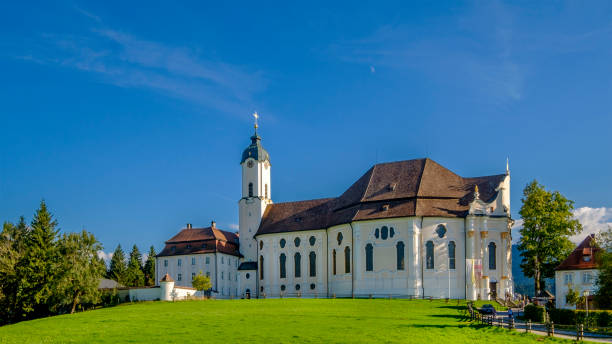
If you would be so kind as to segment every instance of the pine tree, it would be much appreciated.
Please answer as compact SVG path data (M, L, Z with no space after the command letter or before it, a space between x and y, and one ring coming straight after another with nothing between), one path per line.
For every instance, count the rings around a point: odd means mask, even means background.
M144 276L142 264L142 257L140 252L136 245L134 245L132 251L131 251L126 273L126 280L127 286L132 286L137 287L144 286Z
M108 278L112 279L116 281L121 284L126 285L126 271L127 269L125 255L122 249L120 243L115 250L111 259L108 274Z
M17 315L22 313L16 310L16 298L20 281L17 274L17 265L25 253L25 241L28 234L28 228L23 216L17 225L7 222L3 224L2 232L0 232L0 309L4 310L0 314L0 325L8 323L17 318Z
M154 286L155 284L155 260L156 254L154 246L151 246L148 255L144 268L145 284L147 286Z
M48 301L53 294L55 285L57 281L57 270L59 259L57 243L58 232L56 228L57 223L47 209L46 204L43 199L31 223L31 227L24 241L25 245L24 254L17 265L16 271L19 287L15 299L16 320L31 317L37 317L51 314Z

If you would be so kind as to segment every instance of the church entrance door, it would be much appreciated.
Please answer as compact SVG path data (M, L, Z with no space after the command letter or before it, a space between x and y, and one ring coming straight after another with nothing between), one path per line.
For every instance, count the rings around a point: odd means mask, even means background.
M490 286L489 287L491 295L491 299L493 300L497 299L497 282L490 282Z

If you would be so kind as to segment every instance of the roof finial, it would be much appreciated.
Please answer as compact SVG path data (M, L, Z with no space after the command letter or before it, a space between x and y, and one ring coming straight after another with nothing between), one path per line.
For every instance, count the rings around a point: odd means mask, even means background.
M256 131L257 131L258 125L258 120L259 116L257 112L254 112L253 115L255 122L254 126L255 130Z
M506 175L509 175L510 174L509 167L509 157L507 157L506 166Z
M475 201L477 199L479 199L479 190L478 185L475 185L474 192L474 197Z

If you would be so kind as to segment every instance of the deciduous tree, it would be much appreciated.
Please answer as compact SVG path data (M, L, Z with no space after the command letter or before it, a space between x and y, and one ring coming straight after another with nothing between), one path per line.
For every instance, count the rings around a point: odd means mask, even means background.
M204 291L208 291L212 286L212 284L209 277L202 274L202 270L193 278L192 283L192 285L196 290L204 292Z
M64 234L60 240L59 245L59 250L62 257L60 270L61 274L56 291L57 297L53 305L57 310L69 307L71 315L75 311L78 304L99 302L99 294L98 287L104 272L104 268L97 256L97 251L102 248L101 244L97 241L93 234L83 231L80 233L74 233Z
M521 267L525 275L534 278L536 297L544 287L544 279L554 277L554 268L572 252L574 246L568 238L582 231L582 226L573 216L572 212L574 208L573 201L569 200L557 191L548 192L544 187L534 180L526 186L523 191L522 206L519 212L524 222L523 227L520 231L521 237L519 244L522 259Z
M612 227L608 227L607 231L602 232L596 238L596 243L600 246L601 250L598 252L599 272L596 283L597 290L595 296L595 300L599 308L604 309L612 309Z

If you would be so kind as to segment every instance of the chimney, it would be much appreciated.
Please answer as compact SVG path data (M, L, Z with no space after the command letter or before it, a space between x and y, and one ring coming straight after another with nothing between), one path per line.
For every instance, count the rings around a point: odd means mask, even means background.
M186 228L188 229L192 229L192 224L191 223L187 223Z
M211 228L216 228L216 223L213 219L213 221L211 221Z

